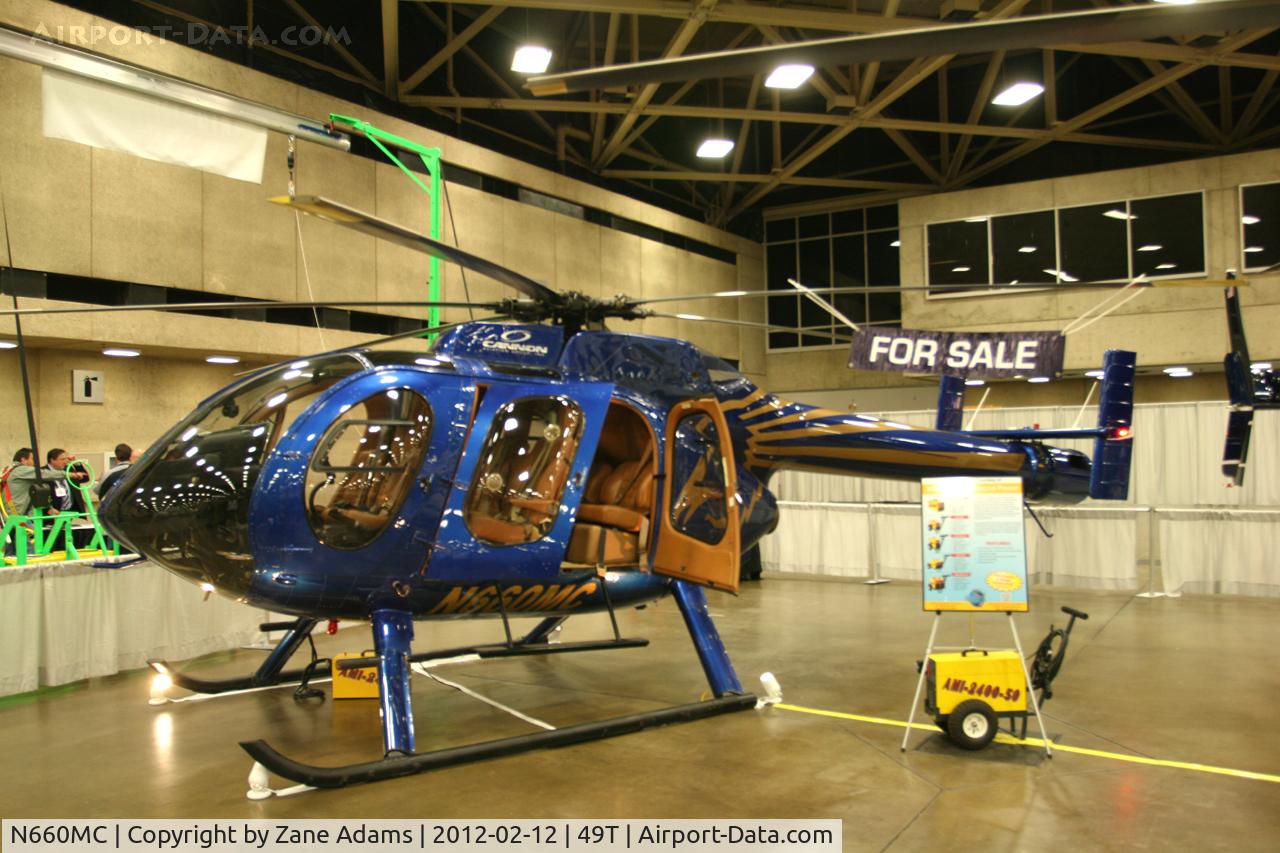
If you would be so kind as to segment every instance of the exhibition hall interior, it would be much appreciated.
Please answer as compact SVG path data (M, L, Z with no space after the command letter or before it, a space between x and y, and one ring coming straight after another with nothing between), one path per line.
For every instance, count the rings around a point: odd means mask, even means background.
M1263 0L379 0L0 0L0 497L0 731L6 732L3 819L662 819L834 821L846 850L1273 849L1280 822L1275 629L1280 612L1280 54L1280 4Z

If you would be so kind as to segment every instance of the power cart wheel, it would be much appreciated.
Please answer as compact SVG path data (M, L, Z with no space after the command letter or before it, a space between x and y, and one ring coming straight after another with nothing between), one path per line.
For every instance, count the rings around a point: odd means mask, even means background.
M994 737L998 728L997 719L989 704L979 700L968 700L956 706L947 718L947 731L949 739L957 746L970 750L977 750L986 746Z

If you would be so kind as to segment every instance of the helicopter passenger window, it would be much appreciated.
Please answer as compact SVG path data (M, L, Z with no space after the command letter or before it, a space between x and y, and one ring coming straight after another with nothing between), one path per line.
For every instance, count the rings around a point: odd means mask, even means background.
M491 430L483 446L464 508L465 521L472 534L480 541L498 545L511 545L537 541L549 532L559 513L560 500L578 444L583 418L582 410L569 399L561 397L538 397L522 399L505 405L496 413Z
M727 488L724 459L721 453L719 432L712 418L703 412L686 415L677 423L673 437L672 485L670 519L674 529L708 544L717 544L722 540L727 526Z
M389 388L351 407L331 426L313 454L306 481L306 508L310 526L320 542L336 549L351 550L365 546L378 536L398 511L421 464L431 431L431 411L428 402L413 391Z

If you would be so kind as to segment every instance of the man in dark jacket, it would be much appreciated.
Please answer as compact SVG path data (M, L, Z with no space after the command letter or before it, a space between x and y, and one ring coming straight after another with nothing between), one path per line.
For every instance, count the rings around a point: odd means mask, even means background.
M117 481L122 477L124 473L138 457L139 453L123 442L116 446L114 453L115 465L107 471L96 489L98 496L102 499Z

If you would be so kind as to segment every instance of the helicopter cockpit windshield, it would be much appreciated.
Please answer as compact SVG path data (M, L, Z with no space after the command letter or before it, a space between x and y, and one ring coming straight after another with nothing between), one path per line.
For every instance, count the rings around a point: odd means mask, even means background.
M197 583L209 583L236 596L246 592L252 579L253 562L248 540L249 503L264 459L299 414L337 381L371 366L370 360L358 353L342 352L281 365L260 372L208 399L157 443L112 490L103 506L102 517L113 533L143 554Z

